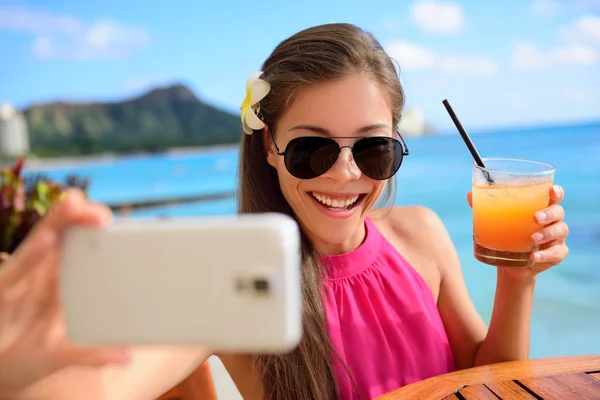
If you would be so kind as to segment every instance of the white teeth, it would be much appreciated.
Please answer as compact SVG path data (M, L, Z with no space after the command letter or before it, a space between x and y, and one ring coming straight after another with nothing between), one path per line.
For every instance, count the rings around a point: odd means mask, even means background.
M313 197L323 204L328 206L332 208L348 208L354 204L358 200L359 196L353 196L352 198L340 199L333 199L323 195L315 193L311 193Z

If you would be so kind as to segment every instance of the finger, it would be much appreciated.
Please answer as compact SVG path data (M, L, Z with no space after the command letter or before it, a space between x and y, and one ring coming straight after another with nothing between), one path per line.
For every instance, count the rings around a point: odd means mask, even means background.
M64 353L62 353L58 361L56 367L61 368L76 365L83 366L98 367L109 364L125 364L129 362L131 358L129 349L116 347L96 348L81 348L71 347L66 349Z
M32 300L36 300L42 307L47 309L58 308L58 281L59 275L58 271L60 260L60 250L58 245L50 248L44 261L44 266L36 269L27 279L33 281L31 297Z
M469 191L467 194L467 200L470 207L472 208L472 191Z
M38 229L49 228L61 233L73 224L98 225L102 224L108 221L112 215L109 208L97 203L88 202L83 194L80 190L70 189L62 200L57 203L54 209L45 216L38 224Z
M564 244L558 244L543 250L536 251L532 255L532 261L539 264L542 263L547 263L552 265L556 265L563 261L567 256L569 251L568 247Z
M536 212L535 219L536 223L541 224L548 224L559 221L562 221L565 215L564 208L557 204L555 204L540 211Z
M564 191L562 187L558 185L553 185L551 189L550 190L550 200L549 205L557 204L561 202L564 198Z
M52 211L46 215L37 223L24 240L18 247L11 258L3 264L0 274L0 279L6 279L5 284L11 285L30 273L32 269L41 263L47 253L58 245L59 236L70 226L78 223L88 225L100 225L109 221L112 215L107 207L97 204L87 202L80 191L71 189L63 200L59 201Z
M24 240L16 250L11 258L3 263L0 272L0 280L3 290L13 286L44 260L53 247L56 246L58 239L56 234L49 230L39 230Z
M559 222L548 226L533 234L532 238L536 244L543 244L554 240L560 243L564 242L569 233L569 229L567 224L563 222Z

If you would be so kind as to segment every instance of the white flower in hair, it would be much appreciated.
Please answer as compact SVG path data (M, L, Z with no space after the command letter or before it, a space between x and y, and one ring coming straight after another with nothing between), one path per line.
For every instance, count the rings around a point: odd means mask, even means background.
M269 83L259 78L262 74L262 71L258 71L251 74L246 83L246 95L240 108L241 112L241 119L244 132L249 135L253 133L253 130L259 130L264 128L265 126L264 122L256 115L259 110L258 104L269 92L271 87Z

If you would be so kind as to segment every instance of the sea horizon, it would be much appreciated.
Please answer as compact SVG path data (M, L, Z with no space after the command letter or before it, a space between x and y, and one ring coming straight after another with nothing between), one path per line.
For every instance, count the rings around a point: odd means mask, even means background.
M68 168L75 166L84 166L109 163L121 159L128 159L141 158L155 155L168 154L172 155L199 154L222 151L237 150L240 143L220 144L201 146L194 146L172 147L160 152L150 152L118 153L108 152L85 155L74 155L39 157L25 157L24 171L28 173L36 173L47 169ZM517 133L530 133L545 130L549 130L600 126L600 119L594 120L561 121L554 123L547 122L543 123L485 127L470 129L465 127L470 136ZM430 134L426 134L404 138L408 141L419 140L430 140L437 137L460 136L456 128L449 128ZM2 166L10 166L12 162L4 162ZM244 134L240 130L240 135Z

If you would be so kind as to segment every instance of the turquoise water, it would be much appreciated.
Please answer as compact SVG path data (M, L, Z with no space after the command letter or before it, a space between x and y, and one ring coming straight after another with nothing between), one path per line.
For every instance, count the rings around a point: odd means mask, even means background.
M566 197L564 201L570 232L568 243L571 253L564 263L540 275L536 289L532 322L532 358L600 353L600 261L600 123L582 126L556 127L472 134L482 156L520 157L536 159L552 163L557 167L556 182L565 188ZM472 159L458 134L407 140L410 152L397 176L396 205L421 204L434 209L444 221L460 256L468 288L475 305L486 321L490 319L495 287L495 269L475 261L472 255L471 214L465 196L470 187ZM171 154L133 157L46 169L45 173L59 179L72 172L92 178L90 197L107 202L122 202L167 196L235 191L238 154L234 148L180 155ZM132 216L174 216L230 214L235 212L235 201L225 200L165 207L135 212Z

